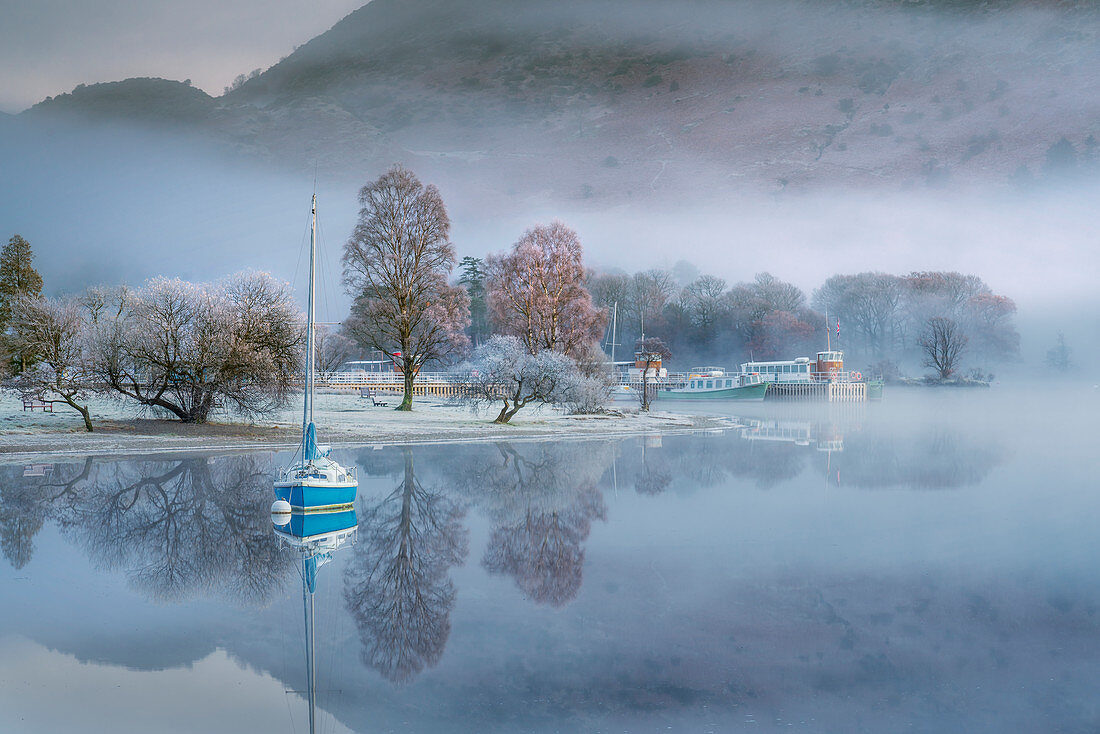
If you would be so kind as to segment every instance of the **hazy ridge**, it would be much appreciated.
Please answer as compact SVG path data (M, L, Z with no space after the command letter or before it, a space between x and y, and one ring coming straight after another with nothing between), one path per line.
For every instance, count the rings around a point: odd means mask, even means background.
M1095 164L1100 123L1100 35L1096 12L1086 3L859 2L754 4L720 0L658 3L617 0L549 3L533 0L374 0L263 73L216 99L184 83L145 79L87 86L36 105L21 117L88 117L193 132L221 147L297 169L352 175L399 159L438 176L472 179L498 193L611 202L704 187L720 192L832 186L941 187L952 183L1005 186Z

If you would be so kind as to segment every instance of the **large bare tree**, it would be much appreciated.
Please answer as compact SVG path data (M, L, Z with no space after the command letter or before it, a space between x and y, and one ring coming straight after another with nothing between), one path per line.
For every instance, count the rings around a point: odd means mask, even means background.
M602 337L607 312L595 307L585 285L582 247L577 233L558 220L548 225L539 225L527 231L506 254L489 256L486 260L488 272L487 298L492 319L501 332L519 338L531 355L547 349L576 358L587 351L588 345Z
M937 370L942 380L950 378L957 368L959 359L968 342L967 337L963 334L954 320L942 317L934 317L927 320L919 340L919 344L925 356L924 364Z
M453 245L449 242L450 222L439 191L432 185L424 186L411 171L396 165L378 179L360 189L360 208L358 224L345 246L343 259L345 284L354 300L351 316L344 327L361 345L380 351L400 365L404 379L404 397L397 410L411 410L414 380L421 365L429 360L444 360L464 348L468 341L463 331L469 322L469 297L464 288L448 285L448 276L456 262Z
M288 286L263 273L241 273L215 285L200 285L158 277L136 292L119 291L117 302L97 310L91 341L91 365L97 379L111 389L153 409L165 411L185 422L204 423L218 402L245 415L261 414L284 405L300 373L302 321Z

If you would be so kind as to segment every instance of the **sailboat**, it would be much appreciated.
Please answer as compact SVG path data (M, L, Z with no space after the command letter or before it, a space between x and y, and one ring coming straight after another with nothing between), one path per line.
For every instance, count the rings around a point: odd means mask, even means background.
M279 472L274 487L276 498L288 502L292 511L306 512L350 509L355 499L358 483L355 467L344 467L329 457L329 446L318 446L313 415L315 376L315 345L314 334L315 322L316 200L314 193L311 208L309 281L302 440L296 453L297 461Z
M340 511L300 513L272 513L275 536L298 550L302 566L303 598L305 625L305 643L307 678L307 698L309 710L309 732L315 732L317 687L315 653L315 620L314 597L316 590L318 569L332 559L332 553L350 540L354 541L358 528L354 509Z

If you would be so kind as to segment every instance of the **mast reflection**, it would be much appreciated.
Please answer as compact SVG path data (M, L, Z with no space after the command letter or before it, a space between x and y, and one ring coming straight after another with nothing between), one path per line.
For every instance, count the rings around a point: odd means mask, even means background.
M317 573L319 568L332 560L332 553L355 539L358 527L354 510L348 509L342 511L272 514L274 533L279 540L295 549L299 556L302 582L307 680L307 697L309 713L309 732L315 733L316 709L315 615L314 595L317 587Z

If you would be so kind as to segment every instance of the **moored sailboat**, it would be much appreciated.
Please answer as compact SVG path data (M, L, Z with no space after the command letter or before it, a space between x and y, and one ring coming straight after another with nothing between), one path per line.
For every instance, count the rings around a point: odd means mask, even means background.
M312 198L311 217L308 306L307 315L306 348L302 441L296 454L298 460L280 471L274 485L276 498L289 503L293 511L327 511L351 507L355 499L358 482L355 468L343 466L329 457L329 447L318 445L313 415L315 376L315 350L314 333L315 319L316 195Z

